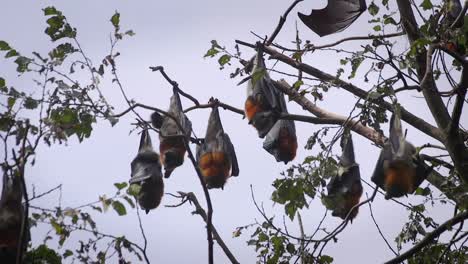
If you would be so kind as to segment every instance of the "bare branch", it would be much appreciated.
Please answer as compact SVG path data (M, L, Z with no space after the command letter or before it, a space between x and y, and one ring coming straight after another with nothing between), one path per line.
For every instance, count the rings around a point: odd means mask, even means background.
M289 14L294 8L295 6L305 0L295 0L280 18L279 22L277 26L273 32L265 43L265 45L270 45L275 39L281 30L283 26L286 21L286 19Z
M179 197L173 195L174 197L182 199L182 201L180 205L185 203L186 201L190 201L194 205L196 209L192 214L196 214L200 215L205 223L208 224L208 217L205 210L203 209L194 193L191 192L187 193L182 192L178 192L180 196L177 196ZM215 227L211 224L211 228L214 238L222 249L225 254L228 258L233 264L237 264L239 263L234 256L220 236Z
M178 93L182 95L193 102L195 105L199 105L199 104L198 100L189 94L180 89L177 82L173 81L166 73L163 67L164 66L156 66L154 67L149 67L154 73L154 71L158 71L161 73L168 83L172 85L174 89L175 89L179 92Z

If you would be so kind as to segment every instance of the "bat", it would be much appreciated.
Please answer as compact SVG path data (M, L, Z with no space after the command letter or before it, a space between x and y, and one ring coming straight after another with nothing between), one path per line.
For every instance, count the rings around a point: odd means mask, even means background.
M197 160L198 166L204 178L206 184L209 189L214 188L223 188L227 180L231 176L239 176L239 168L234 147L228 135L224 132L217 107L213 107L212 111L209 118L206 135L202 144L197 147Z
M361 183L360 170L358 165L355 160L354 150L351 133L348 129L346 129L342 136L340 144L342 149L342 154L339 159L337 172L331 179L327 186L327 195L322 199L327 209L332 210L332 216L339 217L344 220L352 208L359 203L363 190ZM355 208L351 213L349 219L351 221L357 216L359 208Z
M371 179L375 184L386 192L385 198L388 199L401 197L414 192L432 170L424 162L416 153L416 149L412 144L405 140L402 129L399 110L396 108L390 120L390 132L389 138L384 144L383 148L380 153L374 172Z
M150 136L148 130L144 129L141 135L140 143L138 153L131 163L131 175L130 184L139 186L139 190L137 198L141 208L147 213L152 209L157 208L161 201L164 191L164 184L161 170L160 157L153 149Z
M297 147L298 147L296 133L295 124L293 120L278 120L271 129L266 136L263 144L263 148L268 152L274 156L277 162L283 162L286 164L294 159L296 155ZM283 113L288 113L286 103L283 95L281 93L279 96L279 102Z
M164 167L165 172L163 177L167 178L171 175L172 171L183 164L186 151L183 137L190 137L192 126L190 121L183 112L179 94L175 91L170 100L170 105L168 113L177 120L175 120L168 116L164 116L161 123L154 113L151 118L153 125L161 125L159 137L160 141L160 148L159 146L161 163ZM184 131L177 125L178 121Z
M5 172L3 179L3 187L0 202L0 258L3 263L16 263L17 247L18 249L21 233L21 227L23 215L22 196L22 190L19 176L14 176L10 180Z
M277 121L281 112L281 108L279 100L279 91L275 87L275 83L270 77L266 69L263 57L263 51L259 48L255 59L251 78L249 79L247 87L247 98L245 102L245 114L250 123L257 129L260 138L264 138Z
M301 13L297 13L299 17L304 24L321 37L341 31L345 29L353 23L367 8L365 0L329 0L328 4L325 8L318 10L312 10L311 15L305 15Z

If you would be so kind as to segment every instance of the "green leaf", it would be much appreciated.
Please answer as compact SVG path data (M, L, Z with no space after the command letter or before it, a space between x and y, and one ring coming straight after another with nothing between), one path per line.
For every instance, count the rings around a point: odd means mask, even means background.
M72 251L67 249L63 254L62 257L63 255L64 259L68 257L73 255L73 252Z
M9 108L11 109L14 105L16 101L16 98L14 97L9 97L7 100L8 108Z
M255 86L255 84L265 76L267 72L266 73L266 69L257 69L252 75L251 77L253 86Z
M37 108L39 103L37 102L39 101L32 99L34 98L28 97L24 100L23 104L26 109L31 109L29 110L35 109Z
M19 54L16 50L12 49L10 50L6 53L5 58L16 57L14 56L19 56Z
M210 48L206 53L204 56L204 58L209 57L213 57L220 52L220 51L215 48Z
M379 11L379 7L377 5L376 6L374 2L371 2L371 3L368 8L368 12L373 16L377 15Z
M332 263L334 259L331 257L326 255L322 255L321 257L320 255L320 258L318 262L321 264L328 264Z
M11 48L7 42L0 40L0 51L4 51L12 49Z
M49 53L49 57L52 59L56 59L60 61L63 61L66 57L66 56L75 52L78 51L72 44L68 43L64 43L59 45L50 52Z
M62 15L62 13L55 8L56 7L50 6L48 7L47 7L43 9L44 13L45 16L56 15Z
M113 209L117 212L119 216L127 215L126 214L126 209L125 207L121 202L117 201L113 201L112 204Z
M120 19L120 14L116 11L114 15L112 16L110 20L116 31L118 31L119 27Z
M16 71L22 73L27 71L28 70L28 66L32 60L26 57L22 56L19 56L15 61L16 65L17 63L17 67Z
M430 188L426 187L427 188L422 188L418 187L415 192L416 195L425 196L429 196L427 195L431 194L431 192Z
M380 25L377 25L373 27L373 30L376 31L381 31L382 29Z
M222 55L218 60L218 64L219 63L222 68L224 65L229 63L231 59L231 56L230 56L226 54Z
M433 5L431 1L429 0L424 0L420 5L421 8L422 6L423 10L428 10L433 8Z
M125 32L125 35L131 36L130 37L135 35L134 31L133 30L129 30Z
M123 197L132 208L135 208L135 205L131 198L127 196L125 196Z
M3 87L7 86L6 85L5 79L0 77L0 88Z
M297 80L293 85L293 88L297 90L305 83L301 80Z
M114 185L119 191L127 187L128 186L127 182L123 182L121 183L114 183Z
M133 196L138 196L141 190L141 186L137 184L131 184L129 188L127 189L127 193Z

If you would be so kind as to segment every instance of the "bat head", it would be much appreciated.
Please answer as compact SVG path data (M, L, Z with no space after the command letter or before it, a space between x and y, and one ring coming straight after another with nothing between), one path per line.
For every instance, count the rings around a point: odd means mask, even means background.
M154 128L159 129L160 129L163 123L163 119L165 119L156 111L152 113L150 118L151 120L151 122Z

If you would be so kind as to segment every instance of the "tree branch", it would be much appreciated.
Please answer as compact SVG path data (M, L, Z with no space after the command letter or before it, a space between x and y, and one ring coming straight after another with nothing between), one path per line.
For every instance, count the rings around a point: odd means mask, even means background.
M459 214L441 225L433 231L427 235L417 244L412 248L399 256L386 262L386 264L395 264L400 263L407 259L411 257L418 252L423 248L433 242L434 239L438 237L443 233L448 230L453 226L459 223L468 219L468 211Z
M175 197L180 198L183 200L181 204L180 205L186 202L186 201L190 201L194 205L196 209L192 214L196 214L200 215L203 220L207 225L208 223L208 217L205 210L203 209L194 193L190 192L188 193L180 192L179 190L179 196L172 195ZM225 243L220 236L215 227L211 224L211 229L213 234L214 240L216 240L219 245L225 254L231 262L231 263L235 264L239 264L235 257L229 249Z
M270 45L275 39L281 30L283 26L286 21L286 19L289 14L294 8L295 6L305 0L295 0L280 18L279 22L277 26L273 32L270 36L265 43L265 45Z
M367 92L350 83L344 81L336 77L326 73L316 68L304 63L300 63L293 59L285 55L280 53L274 49L263 45L264 52L271 55L273 59L276 59L317 78L321 79L323 81L328 82L347 91L364 100L369 100L391 112L393 111L393 105L383 100L370 100ZM437 128L431 125L422 119L411 113L405 109L401 108L402 119L414 127L426 134L440 141L443 141L443 133ZM250 44L242 41L236 40L236 43L252 48L256 48L256 45Z
M451 130L453 122L443 101L440 95L432 75L431 59L434 46L430 46L429 51L423 50L416 55L417 71L419 80L421 80L421 88L426 102L439 129L443 134L442 141L446 147L453 161L459 176L465 183L468 183L468 151L464 144L463 137L458 129ZM407 0L397 0L398 6L404 27L407 33L410 44L413 44L420 36L417 23L409 1Z

